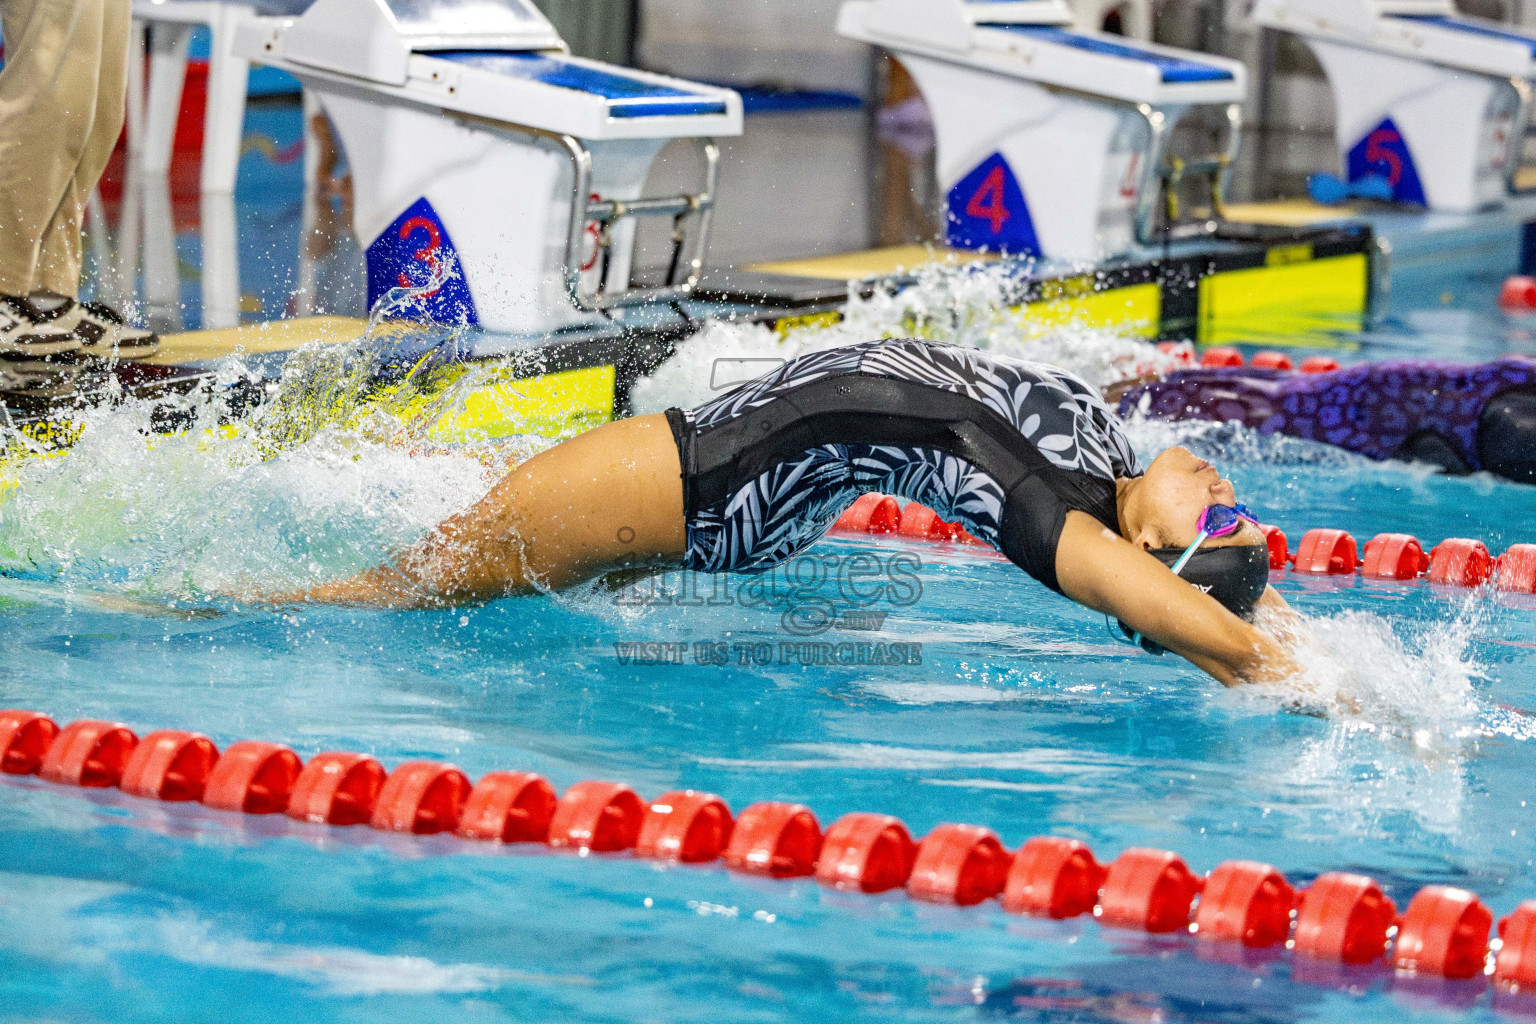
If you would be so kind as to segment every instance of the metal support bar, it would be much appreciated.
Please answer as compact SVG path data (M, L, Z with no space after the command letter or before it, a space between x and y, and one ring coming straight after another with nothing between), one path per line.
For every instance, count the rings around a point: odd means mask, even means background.
M612 200L588 201L586 208L586 219L607 222L629 216L678 216L697 211L700 206L699 196L686 194L675 197L645 198L633 200Z
M1135 222L1136 240L1143 245L1154 245L1158 199L1166 197L1170 222L1177 219L1177 187L1184 179L1197 176L1209 178L1211 186L1212 214L1217 221L1224 219L1225 199L1241 142L1242 113L1240 104L1227 104L1228 137L1224 151L1201 160L1185 161L1167 152L1170 127L1165 113L1147 104L1139 104L1137 109L1149 126L1151 138L1138 195Z
M1220 218L1225 219L1224 209L1232 178L1241 147L1243 130L1243 112L1241 104L1235 103L1229 104L1226 110L1229 132L1224 164L1213 187L1213 210Z
M1367 325L1375 323L1384 314L1388 304L1392 287L1392 266L1393 248L1391 242L1386 238L1378 235L1374 237L1374 249L1368 254L1369 266L1369 287L1365 319Z
M1156 203L1160 193L1162 178L1162 165L1166 149L1168 128L1166 114L1148 104L1142 102L1136 109L1148 124L1151 135L1137 195L1137 204L1134 224L1136 240L1143 245L1153 244L1153 229L1156 219Z
M461 116L464 121L545 139L563 151L572 162L573 182L562 273L567 296L578 309L593 312L656 301L674 301L690 295L702 277L719 174L720 150L715 139L695 139L705 158L703 189L697 193L666 197L644 197L633 200L590 200L594 161L590 150L575 136L473 116ZM666 284L658 287L627 288L611 293L606 286L609 227L620 218L643 216L670 216L674 218L674 250ZM582 292L581 244L589 221L600 223L599 261L604 264L602 280L594 293ZM687 259L679 260L681 220L697 219ZM675 280L680 264L686 275L681 282Z
M568 135L555 136L572 159L574 175L571 209L565 257L564 276L567 295L578 308L590 312L656 301L675 300L689 296L700 280L710 231L719 167L719 148L714 140L698 140L706 161L703 191L674 197L645 197L633 200L589 200L593 161L589 150L578 140ZM659 287L629 288L610 293L606 285L606 274L595 292L588 294L581 289L582 271L580 249L588 221L596 221L604 226L598 245L606 251L610 225L618 219L643 216L671 216L678 220L695 216L698 222L687 258L681 262L687 276L680 282L675 280L677 269L669 269L668 281ZM679 263L675 249L671 267L677 268ZM681 226L674 225L674 238Z
M1525 143L1531 127L1530 122L1533 112L1533 91L1530 81L1520 77L1512 77L1509 82L1515 90L1519 101L1511 128L1506 173L1506 187L1511 195L1520 194L1531 190L1521 190L1516 182L1523 163Z

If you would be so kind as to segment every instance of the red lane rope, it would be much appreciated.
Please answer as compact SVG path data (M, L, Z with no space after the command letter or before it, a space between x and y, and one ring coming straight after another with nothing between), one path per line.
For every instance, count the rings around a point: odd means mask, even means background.
M1514 544L1502 556L1494 557L1482 541L1468 538L1448 538L1428 549L1414 536L1400 533L1380 533L1364 544L1363 555L1354 537L1343 530L1315 529L1306 532L1295 554L1288 551L1286 535L1278 527L1265 527L1273 570L1289 567L1294 573L1315 575L1361 575L1370 579L1404 581L1426 578L1431 583L1465 588L1494 583L1499 591L1528 594L1536 592L1536 544Z
M1200 365L1209 368L1239 368L1245 366L1243 354L1235 348L1221 346L1206 348L1201 355ZM1246 364L1254 368L1284 371L1291 371L1297 368L1289 356L1276 350L1260 350ZM1310 374L1331 372L1342 368L1340 363L1332 357L1319 355L1304 358L1300 365L1300 372Z
M1493 914L1474 892L1433 884L1418 891L1402 916L1371 877L1328 871L1299 891L1272 865L1246 860L1225 861L1202 878L1174 851L1131 847L1105 865L1080 841L1054 836L1034 837L1010 852L991 828L943 823L918 842L895 816L862 812L847 813L824 831L812 810L800 804L772 801L751 804L736 817L718 795L689 790L667 792L648 802L623 783L585 780L558 797L546 779L531 773L493 771L474 784L454 765L414 760L387 772L376 758L353 752L324 752L303 763L288 746L240 740L221 753L207 736L180 730L157 730L141 738L123 724L83 719L61 727L43 713L0 710L0 772L84 787L117 787L138 798L202 802L213 808L253 814L282 813L317 825L353 826L417 835L452 832L469 841L544 844L581 853L629 851L635 856L682 863L722 862L731 870L775 878L813 877L831 888L876 893L903 887L916 900L971 906L1000 898L1004 912L1062 919L1092 914L1103 926L1152 933L1190 932L1200 941L1289 950L1298 960L1297 980L1307 975L1306 963L1359 965L1383 961L1401 974L1465 980L1490 976L1499 994L1536 985L1536 900L1523 903L1497 925L1500 938L1490 942Z
M1322 528L1307 531L1295 553L1289 552L1287 535L1278 527L1265 526L1271 569L1310 575L1362 575L1370 579L1408 581L1426 577L1431 583L1459 587L1476 587L1492 582L1503 592L1536 594L1536 544L1516 544L1496 558L1482 541L1466 538L1448 538L1428 549L1410 534L1382 533L1365 543L1363 551L1349 532ZM885 536L892 535L911 540L986 545L956 524L942 521L933 510L912 501L904 506L895 497L866 493L847 509L832 527L832 532Z

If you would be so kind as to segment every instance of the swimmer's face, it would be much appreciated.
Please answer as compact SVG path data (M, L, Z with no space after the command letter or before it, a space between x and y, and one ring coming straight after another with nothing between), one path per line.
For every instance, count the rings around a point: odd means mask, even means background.
M1161 453L1148 467L1140 486L1140 541L1147 547L1187 547L1198 534L1197 524L1203 511L1212 504L1235 505L1237 501L1234 487L1214 466L1181 447L1172 447ZM1262 532L1246 522L1239 531L1226 537L1208 540L1205 545L1213 547L1263 542Z

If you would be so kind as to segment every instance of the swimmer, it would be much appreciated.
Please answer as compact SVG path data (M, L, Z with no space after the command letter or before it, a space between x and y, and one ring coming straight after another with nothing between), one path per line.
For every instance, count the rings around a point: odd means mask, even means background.
M1121 416L1138 411L1157 418L1236 421L1264 433L1279 433L1330 444L1379 460L1393 458L1428 463L1450 473L1464 474L1482 470L1517 482L1536 483L1536 359L1512 355L1476 366L1426 360L1392 361L1357 366L1321 374L1301 374L1249 368L1184 370L1169 375L1167 379L1131 387L1120 400Z
M1170 448L1143 471L1119 424L1096 390L1066 371L960 348L909 340L885 340L804 355L692 411L674 410L605 424L535 456L508 474L476 505L446 521L394 563L347 580L272 599L399 607L440 607L583 583L618 571L758 572L780 564L819 539L861 493L881 491L923 503L992 545L1045 586L1120 622L1120 634L1154 652L1174 651L1227 685L1285 678L1298 671L1282 640L1250 623L1257 611L1288 612L1285 601L1268 585L1268 555L1263 535L1216 468L1182 448Z

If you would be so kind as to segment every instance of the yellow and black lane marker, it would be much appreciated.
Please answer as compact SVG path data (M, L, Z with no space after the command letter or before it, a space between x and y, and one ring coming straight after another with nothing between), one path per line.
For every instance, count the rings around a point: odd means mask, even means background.
M1322 344L1335 335L1361 330L1373 300L1375 240L1368 226L1357 223L1336 223L1319 226L1231 225L1197 244L1183 241L1158 257L1109 261L1089 272L1021 278L1014 304L1023 325L1091 327L1152 340L1189 340L1203 346L1254 341L1271 346ZM996 260L984 254L908 246L752 266L760 276L755 296L743 291L736 301L772 299L771 289L761 281L778 275L790 294L790 283L812 279L894 284L912 268L936 260ZM781 332L839 320L842 299L799 304L774 316L770 306L758 318L776 324Z

